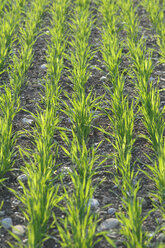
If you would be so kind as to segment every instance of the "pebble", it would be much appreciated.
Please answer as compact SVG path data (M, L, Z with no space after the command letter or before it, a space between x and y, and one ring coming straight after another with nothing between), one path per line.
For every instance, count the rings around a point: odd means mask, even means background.
M20 237L24 236L25 232L25 226L23 225L16 225L12 227L12 231L15 235L22 236Z
M148 83L149 81L149 83L153 81L154 79L156 79L151 76L149 79Z
M102 64L101 67L102 69L106 69L106 65Z
M23 124L25 124L32 125L34 122L34 120L32 119L23 118L22 120Z
M108 210L108 214L113 215L116 211L116 209L114 208L109 208Z
M88 206L89 206L92 208L90 209L97 210L98 206L99 208L99 203L97 199L91 198L93 199L89 199Z
M110 238L115 239L116 239L118 235L118 233L114 231L111 232L106 235Z
M62 167L60 171L61 171L62 174L66 176L70 174L68 173L73 171L70 169L72 168L65 166L63 167Z
M143 34L143 39L148 39L148 36L144 35Z
M25 182L27 182L27 175L26 174L22 174L17 177L17 181L19 181L19 180L24 183Z
M47 65L46 64L42 64L41 67L42 70L46 70L47 69Z
M115 229L120 227L120 222L115 218L111 218L107 219L101 223L99 227L96 229L99 231L104 231L108 230L106 231L110 230Z
M0 217L1 217L5 215L5 211L0 211Z
M11 227L13 224L12 219L9 217L7 218L2 219L1 224L2 224L2 228L3 227L6 229L12 228Z
M16 206L20 205L21 201L17 199L14 199L12 202L13 205Z
M107 80L106 76L102 76L100 79L101 82L103 82Z

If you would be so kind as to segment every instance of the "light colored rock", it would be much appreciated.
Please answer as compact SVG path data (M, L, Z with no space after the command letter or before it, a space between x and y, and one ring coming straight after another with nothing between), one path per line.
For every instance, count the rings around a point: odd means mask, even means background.
M16 225L12 227L12 232L16 235L21 236L19 237L23 237L25 233L25 226L21 225Z
M0 211L0 217L1 217L5 215L5 211Z
M42 70L46 70L47 69L47 65L46 64L42 64L41 67Z
M154 77L153 79L152 75L149 79L149 83L155 79Z
M35 122L34 121L33 119L23 118L22 120L23 124L30 125L31 125Z
M143 34L143 39L148 39L148 36L144 35Z
M17 177L17 181L19 181L19 180L24 183L25 182L27 182L27 178L28 179L26 174L22 174Z
M107 80L106 76L102 76L100 79L101 82L105 82Z
M116 239L118 237L118 233L114 231L112 231L107 234L107 235L109 238Z
M115 218L111 218L107 219L101 223L99 227L96 229L99 231L110 231L108 230L116 229L120 227L120 222Z
M108 214L112 215L115 214L116 210L115 208L109 208L108 210Z
M2 224L2 228L3 227L6 229L10 229L12 227L13 223L11 218L9 217L7 218L2 219L1 224Z
M69 172L72 172L71 168L66 166L62 167L60 171L62 172L60 173L64 173L62 174L66 176L69 175Z
M99 206L100 205L97 199L91 198L93 199L89 199L88 206L90 206L92 210L97 210L97 209Z
M21 202L20 200L16 199L15 198L12 202L13 207L14 206L18 206Z

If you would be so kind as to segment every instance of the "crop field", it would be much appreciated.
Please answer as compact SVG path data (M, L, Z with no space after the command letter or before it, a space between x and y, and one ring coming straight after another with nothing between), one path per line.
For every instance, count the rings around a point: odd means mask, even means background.
M141 248L165 248L165 0L21 0L0 0L0 248Z

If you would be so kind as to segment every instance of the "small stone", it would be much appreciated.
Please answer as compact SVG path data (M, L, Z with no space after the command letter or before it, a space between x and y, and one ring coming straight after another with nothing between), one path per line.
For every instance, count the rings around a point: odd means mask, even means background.
M27 175L25 174L21 174L21 175L17 177L17 181L19 181L19 180L24 183L25 182L27 182Z
M20 200L16 199L15 198L12 202L12 203L14 206L18 206L21 202Z
M101 67L102 69L106 69L106 65L102 64Z
M13 225L12 220L9 216L8 218L1 219L3 220L1 221L2 227L4 227L6 229L12 228L10 227Z
M98 55L96 54L95 53L94 58L98 59Z
M153 81L154 79L156 79L151 76L149 79L148 83L149 81L149 83Z
M24 244L28 242L28 239L25 239L22 241Z
M109 208L108 210L108 214L113 215L116 211L116 209L114 208Z
M42 70L46 70L47 69L47 65L46 64L42 64L41 67Z
M5 215L5 211L0 211L0 217L1 217Z
M65 166L61 168L61 172L65 175L68 175L70 171L71 173L72 171L70 167L68 167Z
M143 34L143 39L148 39L148 36L144 35Z
M150 238L154 238L155 234L155 232L150 232L150 234L149 232L147 236Z
M104 231L108 230L107 231L109 230L116 229L120 227L120 223L117 219L113 218L108 218L110 219L107 219L101 223L99 227L96 229L99 231Z
M114 231L111 232L106 235L110 238L115 239L116 239L118 235L118 233Z
M20 237L24 236L25 232L25 226L21 225L16 225L12 227L12 231L15 235L22 236Z
M101 82L103 82L107 80L108 79L104 76L103 75L100 79Z
M31 125L34 123L34 120L32 119L23 118L22 120L23 124L24 124L28 125L26 124Z
M160 242L165 242L165 234L164 233L160 233L157 238L157 241Z
M98 200L93 198L94 199L89 199L88 206L92 207L90 208L94 210L95 210L99 207L99 203Z

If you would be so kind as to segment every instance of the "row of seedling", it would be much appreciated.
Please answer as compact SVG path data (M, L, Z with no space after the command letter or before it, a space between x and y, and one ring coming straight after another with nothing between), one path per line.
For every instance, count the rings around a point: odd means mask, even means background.
M147 166L150 171L145 173L150 179L154 181L157 191L155 191L153 195L158 200L158 204L153 204L156 209L159 208L162 210L162 216L164 216L164 182L165 184L164 177L165 170L164 155L164 139L163 134L165 126L163 115L164 110L160 110L160 101L158 84L157 82L156 87L153 83L152 73L154 69L152 62L152 50L146 48L145 40L142 35L138 40L134 41L134 37L136 34L137 38L139 33L138 28L138 18L135 13L136 18L137 28L137 33L133 34L131 39L128 37L127 44L129 53L128 56L132 64L132 78L134 82L136 91L138 95L137 97L137 101L139 112L142 116L142 121L149 135L140 135L144 138L151 144L151 148L154 152L154 156L150 155L150 159L153 165Z
M32 62L33 58L33 47L39 33L39 25L41 22L43 13L45 12L46 1L39 1L37 0L32 2L29 11L26 12L25 18L25 26L22 22L20 25L19 32L17 39L17 51L13 44L12 47L13 52L11 58L10 56L11 63L8 70L9 78L9 84L5 85L4 82L3 92L1 95L1 123L4 123L1 126L1 163L0 167L1 181L5 180L4 179L5 173L11 169L15 161L13 158L14 157L15 149L16 142L18 137L18 133L13 134L13 120L17 113L20 109L20 94L23 86L26 81L26 75L29 68ZM29 243L28 247L36 247L33 245L33 241L35 242L33 232L29 239ZM27 204L30 204L30 200L28 203L28 193L23 185L23 191L27 193L26 197L24 194L21 199L23 203L26 198L27 200ZM38 186L39 177L35 182L36 177L31 183L32 189L35 184ZM12 234L18 241L18 246L23 247L19 239L16 235ZM25 209L24 213L27 220L29 218L28 213ZM17 191L13 193L17 195ZM27 171L29 169L27 165ZM34 225L37 223L33 223Z
M13 52L10 58L11 62L7 69L9 77L9 84L5 81L1 90L1 122L5 122L5 125L1 125L1 138L2 136L1 143L1 155L0 162L1 160L0 173L0 178L2 179L6 172L12 167L13 163L11 162L13 157L14 145L16 141L16 135L12 135L13 120L19 110L20 104L20 95L22 87L25 82L27 72L32 62L33 56L33 46L37 36L36 28L40 21L45 10L44 8L46 4L44 1L39 9L39 4L38 0L32 3L31 9L27 12L26 17L26 22L25 26L20 25L19 32L22 35L19 37L17 37L18 41L17 44L19 47L17 53L15 50L14 45L12 45L11 49ZM32 18L35 14L38 18L36 19ZM42 7L42 12L40 11Z
M157 44L160 50L159 52L160 56L159 62L161 63L165 63L165 26L164 15L165 5L164 1L158 0L150 0L152 1L147 0L143 0L141 3L141 4L145 9L147 12L152 25L154 27L153 30L156 31L156 36Z
M100 129L110 137L106 139L113 145L115 153L113 156L114 165L116 168L116 174L114 177L115 184L117 184L121 191L121 198L124 212L121 211L116 215L121 223L121 228L120 233L123 234L126 241L124 242L127 247L148 247L150 240L147 236L147 234L143 229L143 224L149 213L144 218L142 214L142 202L138 196L138 192L140 188L140 181L137 181L138 173L134 169L134 164L132 161L132 149L135 141L134 128L134 122L136 117L135 108L137 106L137 102L130 100L128 96L124 96L125 73L127 76L127 81L131 71L121 72L120 65L124 56L122 52L124 46L125 46L124 42L122 43L120 36L120 29L121 21L126 34L126 45L131 55L137 57L139 52L139 51L131 53L130 47L138 47L138 30L139 22L135 7L132 1L118 1L118 4L114 1L105 1L107 0L101 2L100 11L102 15L103 24L102 29L102 42L101 51L104 62L108 71L108 83L105 87L107 91L107 98L108 108L106 114L110 120L112 132L104 129ZM147 67L146 61L143 56L143 60L138 62L142 68L145 65ZM111 240L107 238L109 242L115 246ZM142 80L137 82L142 83Z
M15 98L10 86L7 85L7 82L4 82L1 89L0 102L0 120L1 124L0 127L1 143L0 150L1 148L0 157L0 180L3 181L5 176L6 172L10 170L14 163L12 158L14 154L14 146L16 142L16 134L13 134L13 120L19 109L19 98L15 102ZM4 5L5 13L2 19L3 20L0 27L1 29L1 34L2 38L0 39L2 43L1 47L0 62L0 68L2 74L4 71L5 62L9 59L9 54L11 57L11 53L13 45L15 35L17 34L16 27L18 32L18 24L20 23L22 14L24 1L17 1L9 6Z
M17 33L19 28L19 24L21 20L22 16L23 9L25 6L25 1L23 0L19 0L15 1L12 1L12 4L7 1L3 1L0 5L0 18L1 16L0 25L0 72L0 76L5 71L7 62L9 62L9 58L11 54L11 49Z
M43 84L45 89L41 98L41 107L39 103L36 114L31 113L35 120L35 126L29 134L32 135L34 150L30 149L26 150L20 148L20 152L26 166L21 169L27 176L27 186L20 182L23 188L22 194L17 196L24 205L23 212L27 222L27 242L25 246L30 248L39 247L43 247L44 242L49 239L48 230L54 227L55 217L53 213L53 208L57 206L59 202L64 196L58 192L59 186L56 182L55 172L58 166L57 165L56 160L58 152L58 145L55 139L55 135L57 132L59 126L59 122L60 96L61 87L59 84L63 67L64 54L66 41L66 16L68 5L68 1L59 1L53 2L49 7L49 11L51 15L50 27L49 28L50 41L47 46L47 54L46 58L47 62L47 74ZM45 8L46 1L38 1L38 6L40 3L40 14L43 14L42 10ZM23 247L23 244L19 238L15 236L17 240L17 246ZM37 26L34 25L35 29L31 34L36 35L36 30ZM33 36L32 40L37 38Z
M67 135L63 132L63 138L67 146L62 148L70 159L72 164L70 176L73 187L71 191L67 186L63 187L66 194L66 217L61 221L61 225L58 224L58 227L61 239L61 247L77 247L82 248L93 247L100 240L95 238L101 234L96 232L97 222L97 217L90 209L93 196L95 189L92 182L93 175L97 172L95 170L99 164L95 149L89 145L89 138L99 99L95 98L92 88L88 94L87 84L90 74L90 61L92 60L94 53L89 43L92 28L94 24L93 14L90 9L91 1L89 0L76 0L73 5L73 12L69 20L70 30L69 53L67 53L66 57L70 66L68 70L68 74L73 86L73 90L71 95L66 94L67 99L64 103L63 113L69 117L71 121L71 133Z

